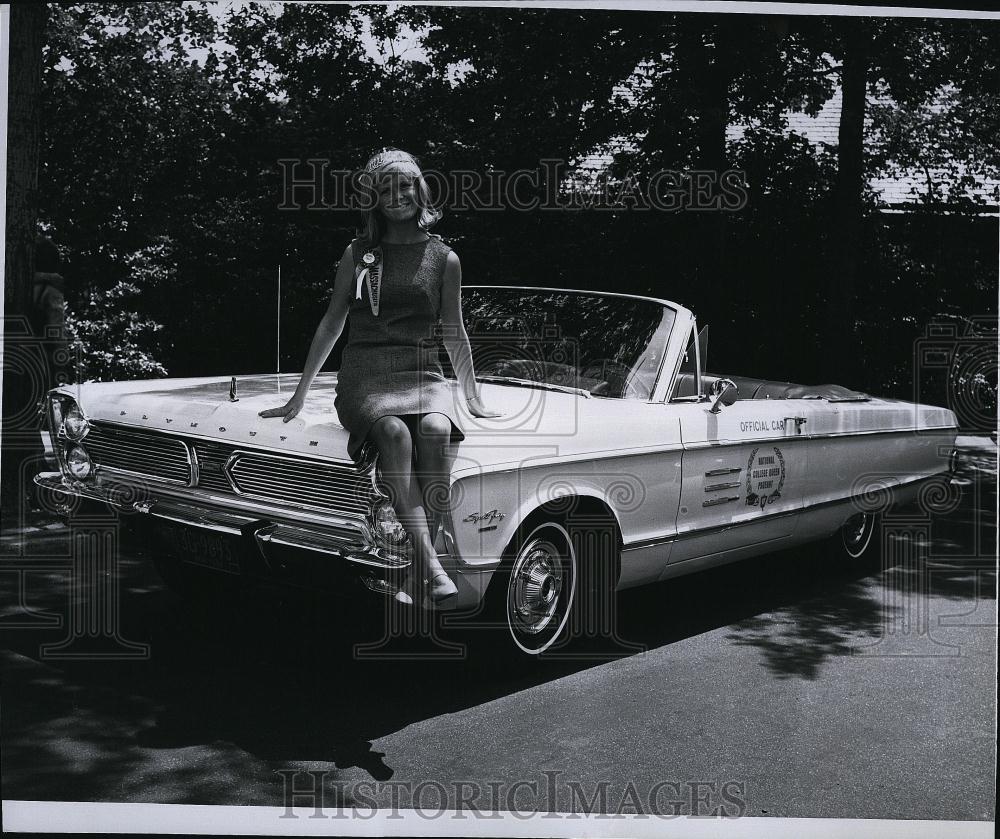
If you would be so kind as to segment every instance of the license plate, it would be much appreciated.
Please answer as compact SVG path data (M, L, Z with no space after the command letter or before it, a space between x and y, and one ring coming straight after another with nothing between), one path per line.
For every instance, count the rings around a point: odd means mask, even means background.
M172 554L178 559L184 562L228 573L239 574L241 569L238 557L229 537L205 530L164 525L162 529L163 536Z

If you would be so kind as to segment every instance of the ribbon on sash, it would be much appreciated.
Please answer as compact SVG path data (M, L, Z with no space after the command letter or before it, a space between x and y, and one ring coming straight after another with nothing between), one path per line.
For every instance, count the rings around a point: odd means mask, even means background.
M381 279L382 257L381 248L375 248L365 252L362 257L361 262L363 266L357 273L355 299L362 300L362 290L365 280L368 279L368 294L371 310L374 316L379 315L379 303Z

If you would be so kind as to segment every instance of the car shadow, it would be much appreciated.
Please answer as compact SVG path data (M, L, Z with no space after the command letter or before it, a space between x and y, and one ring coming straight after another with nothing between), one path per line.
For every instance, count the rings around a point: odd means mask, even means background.
M184 602L161 587L147 564L131 558L117 566L124 592L115 630L122 643L148 645L149 656L114 659L115 649L105 650L109 658L49 659L38 651L65 636L73 617L66 612L68 574L52 572L32 578L30 603L37 610L64 616L61 628L7 624L2 662L4 707L0 731L4 744L3 771L6 795L35 800L133 800L199 804L282 801L281 779L274 771L291 766L345 771L356 768L372 779L385 781L394 777L392 762L372 741L416 722L469 708L581 668L579 661L500 672L486 660L429 660L436 648L422 639L394 639L376 658L358 659L353 652L358 640L380 641L380 625L338 601L274 596L270 592L239 591L212 601Z

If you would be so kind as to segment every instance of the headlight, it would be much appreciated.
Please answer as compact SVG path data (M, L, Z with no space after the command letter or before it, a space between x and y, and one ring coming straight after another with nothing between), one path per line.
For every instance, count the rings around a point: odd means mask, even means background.
M90 430L90 422L72 396L56 392L49 396L50 431L54 446L61 436L75 442L83 439Z
M392 548L401 547L407 539L407 533L399 521L391 504L386 501L378 501L374 507L372 513L372 520L373 528L376 538L385 545Z
M86 436L90 429L90 423L84 415L77 404L73 401L63 413L62 422L66 435L70 440L77 441L81 440Z
M80 446L72 446L68 451L66 455L66 467L69 474L73 477L79 480L83 480L90 476L93 470L93 464L87 452Z
M86 437L91 427L90 422L73 397L65 393L53 390L48 397L49 432L53 449L61 471L65 477L76 479L83 479L93 474L95 468L89 456L83 449L75 445Z

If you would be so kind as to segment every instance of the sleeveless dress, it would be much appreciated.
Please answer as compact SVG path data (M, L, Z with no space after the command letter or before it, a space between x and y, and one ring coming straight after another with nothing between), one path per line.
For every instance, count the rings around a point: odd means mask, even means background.
M441 290L447 257L451 249L435 234L426 241L406 244L382 242L382 267L378 317L372 314L368 296L368 280L363 284L361 300L355 297L355 287L352 280L348 341L344 349L336 386L335 407L342 425L349 431L348 454L356 462L373 422L384 416L398 416L410 425L411 434L420 415L436 411L445 415L452 424L452 443L466 438L459 424L456 402L461 390L450 386L438 359L438 340L435 326L439 323ZM351 244L355 267L359 265L363 250L361 242L356 239Z

